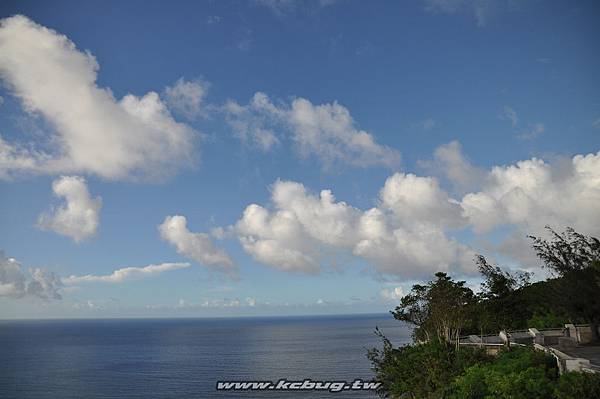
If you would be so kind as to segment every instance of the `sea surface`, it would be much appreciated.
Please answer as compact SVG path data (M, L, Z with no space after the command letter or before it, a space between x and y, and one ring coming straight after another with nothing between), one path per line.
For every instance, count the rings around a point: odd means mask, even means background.
M334 393L309 391L299 392L269 391L264 392L216 391L216 382L220 380L301 380L308 378L319 380L353 381L358 378L368 380L373 378L370 363L366 357L367 348L382 345L374 330L376 326L396 345L410 342L410 329L388 315L348 315L342 316L321 316L246 318L46 320L0 321L0 398L270 398L377 398L374 392L355 392L345 391Z

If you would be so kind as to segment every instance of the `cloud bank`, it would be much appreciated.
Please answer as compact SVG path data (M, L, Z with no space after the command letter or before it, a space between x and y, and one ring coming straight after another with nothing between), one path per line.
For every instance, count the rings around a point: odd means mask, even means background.
M575 156L559 165L535 158L518 162L514 165L496 166L486 171L471 165L463 155L456 141L436 149L436 160L446 165L447 178L461 184L478 185L477 189L455 198L443 189L436 177L397 173L388 177L380 191L377 206L363 210L336 199L330 189L314 194L299 182L278 180L271 186L271 200L267 205L249 204L236 224L222 230L238 239L243 249L257 261L283 271L317 274L339 256L354 255L369 263L378 275L419 279L440 270L464 276L476 273L473 260L474 254L487 248L513 259L525 267L537 266L526 234L544 234L544 226L548 224L559 230L571 226L585 234L600 235L600 153ZM510 232L497 244L480 247L487 239L485 235L501 228ZM457 240L454 235L464 232L477 238L469 245Z
M439 188L434 179L396 173L387 180L380 194L381 206L362 211L343 202L337 202L330 190L322 190L318 196L308 192L302 184L289 181L278 181L272 186L271 210L256 204L249 205L233 229L245 251L261 262L282 270L317 274L328 254L339 252L351 253L364 259L373 265L378 273L413 277L439 270L459 270L464 273L471 269L473 253L465 246L445 236L443 229L445 225L452 226L461 221L460 207L450 201ZM420 187L414 192L414 185Z
M29 269L29 277L22 271L22 265L16 259L7 257L4 252L0 250L0 297L20 298L33 297L46 300L62 298L59 292L63 285L59 278L53 273L37 268Z

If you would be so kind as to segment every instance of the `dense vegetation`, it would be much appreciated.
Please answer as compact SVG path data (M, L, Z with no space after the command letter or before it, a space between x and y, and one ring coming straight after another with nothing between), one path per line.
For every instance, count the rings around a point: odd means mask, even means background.
M475 261L484 280L481 291L477 295L461 281L456 281L444 273L436 273L435 278L424 285L414 285L392 313L396 319L413 325L413 338L416 344L396 348L377 330L383 341L383 348L371 349L368 354L378 379L382 384L380 394L385 397L446 398L600 398L600 374L569 373L559 376L555 359L531 348L507 348L495 357L489 356L481 349L458 348L459 336L470 334L496 334L501 330L511 330L529 328L561 327L566 323L589 323L596 334L592 337L598 342L597 328L600 315L600 241L593 237L588 237L569 229L560 234L549 228L550 240L532 236L533 247L546 268L552 272L553 278L531 284L529 273L510 273L490 264L483 256L477 256Z

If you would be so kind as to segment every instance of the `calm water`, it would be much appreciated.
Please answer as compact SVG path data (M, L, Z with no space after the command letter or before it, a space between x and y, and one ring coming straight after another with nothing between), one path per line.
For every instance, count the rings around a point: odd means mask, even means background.
M0 398L109 398L113 397L164 398L301 397L305 398L326 397L377 397L374 393L341 392L337 393L296 392L219 392L215 390L216 380L277 380L281 378L300 380L304 378L340 380L368 379L373 378L365 348L381 344L373 332L376 325L396 344L410 341L410 331L387 315L336 316L220 319L141 319L22 321L0 321Z

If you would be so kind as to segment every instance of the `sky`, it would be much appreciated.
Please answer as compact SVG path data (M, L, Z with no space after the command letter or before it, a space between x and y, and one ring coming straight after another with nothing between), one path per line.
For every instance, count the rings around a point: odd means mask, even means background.
M544 236L546 224L560 232L568 225L587 235L600 236L600 60L598 49L600 6L595 1L440 0L388 1L256 1L1 2L0 19L0 318L95 317L209 317L386 312L413 286L441 270L477 289L480 282L473 259L478 253L507 269L532 271L540 279L546 275L530 246L528 235Z

